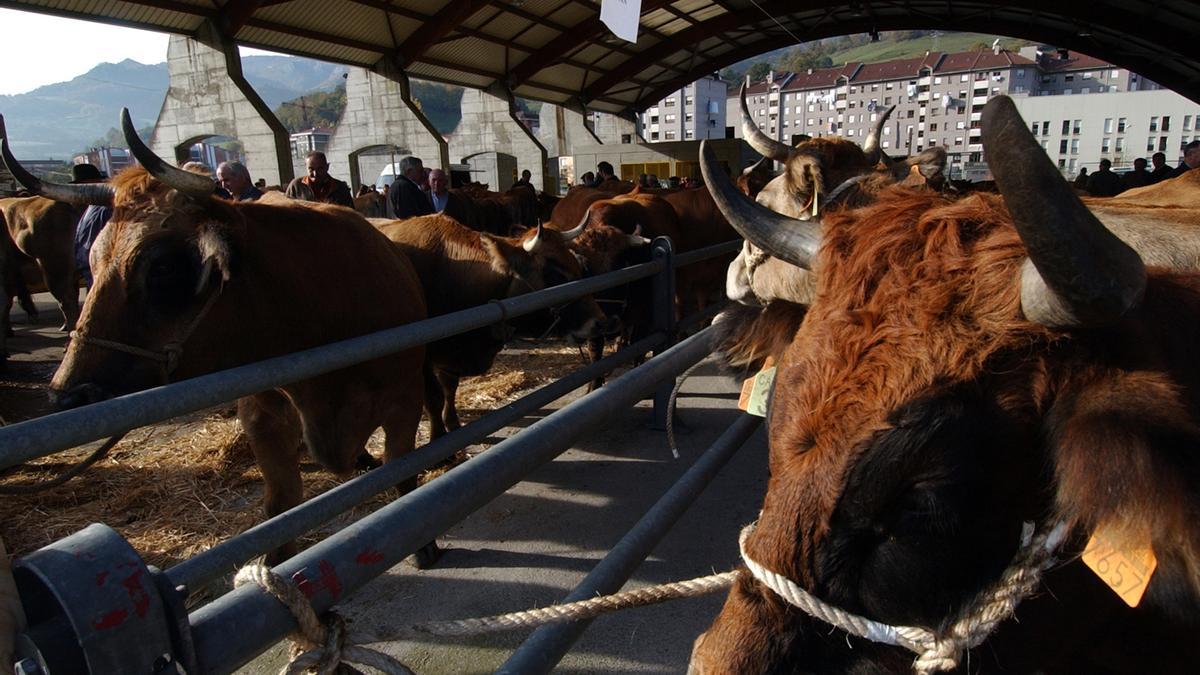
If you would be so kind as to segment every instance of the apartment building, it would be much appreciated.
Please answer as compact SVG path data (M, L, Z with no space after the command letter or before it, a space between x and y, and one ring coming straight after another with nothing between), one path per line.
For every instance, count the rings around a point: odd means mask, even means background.
M801 135L815 136L836 135L860 142L876 123L883 108L896 107L881 133L880 144L883 151L896 156L911 155L936 145L946 148L952 176L978 180L986 177L980 123L983 106L992 96L1011 95L1020 107L1028 100L1041 119L1070 94L1075 99L1135 91L1174 95L1150 81L1099 60L1063 50L1043 53L1032 46L1015 53L997 47L958 53L927 52L923 57L871 64L851 63L839 68L814 69L801 73L771 73L761 82L746 82L748 111L760 129L773 138L791 144ZM726 104L731 111L729 135L742 137L738 86L730 89ZM1092 99L1090 105L1107 112L1101 119L1122 117L1113 106L1126 105L1135 97ZM1072 140L1078 140L1081 148L1093 140L1099 149L1102 139L1083 139L1083 124L1078 139L1067 138L1069 152ZM1133 162L1127 153L1117 156L1113 134L1109 159ZM1181 133L1183 114L1172 108L1158 117L1174 115ZM1048 150L1057 148L1058 136L1044 134ZM1069 155L1061 165L1066 173L1072 167ZM1167 98L1159 96L1145 105L1158 105ZM1094 117L1080 113L1078 119Z
M726 120L726 100L728 83L714 75L700 79L674 92L646 110L640 117L642 135L649 143L660 142L698 140L712 138L725 138Z

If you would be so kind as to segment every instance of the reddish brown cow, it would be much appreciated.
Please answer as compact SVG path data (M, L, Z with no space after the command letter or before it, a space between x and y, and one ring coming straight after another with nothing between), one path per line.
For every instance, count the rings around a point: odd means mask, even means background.
M79 290L74 257L74 234L80 211L72 205L36 196L24 198L0 199L0 209L7 224L8 233L22 257L15 261L18 265L21 259L32 259L40 269L47 288L57 300L64 319L61 330L68 331L73 329L79 314Z
M60 407L76 406L405 324L426 317L421 288L411 263L372 226L350 210L327 205L230 202L213 197L210 179L176 169L153 155L137 137L126 110L121 121L132 152L143 166L122 171L110 185L60 186L41 183L18 167L3 144L4 157L11 171L29 188L59 199L111 204L115 212L92 250L94 285L63 361L50 384ZM352 470L370 435L382 425L386 433L385 458L391 460L412 449L421 410L423 348L416 348L238 400L238 415L265 481L265 512L270 517L297 505L303 498L299 466L302 446L327 469L343 475ZM288 546L269 557L274 563L291 551Z
M412 261L424 288L429 314L434 316L485 304L490 300L515 296L581 278L583 269L566 244L578 231L567 234L535 227L519 237L507 238L473 231L443 215L429 215L405 220L376 222L376 226ZM427 345L425 400L433 438L461 427L454 401L460 377L485 374L504 345L511 327L501 324L437 341ZM553 328L577 341L586 340L606 328L603 314L590 297L559 307ZM513 320L515 326L527 325L528 319Z
M387 214L387 203L386 198L383 194L373 191L368 191L354 197L354 209L366 218L386 218Z
M539 205L533 188L517 186L504 193L486 191L486 185L474 184L470 186L449 191L451 198L444 211L446 215L473 230L507 236L519 230L535 227L539 221Z
M933 639L918 672L956 668L956 672L1192 672L1200 655L1200 525L1200 466L1195 449L1200 443L1200 273L1153 265L1183 263L1155 232L1190 226L1183 248L1196 251L1200 179L1185 201L1165 205L1153 187L1132 201L1103 212L1080 203L1006 97L996 97L983 110L983 143L1001 195L977 194L955 201L928 191L889 187L868 207L828 212L819 223L780 219L743 200L720 174L708 148L701 168L731 223L765 250L817 271L818 292L793 338L779 351L769 422L771 479L757 525L744 541L745 557L828 605L882 624L923 628ZM712 627L695 642L693 673L833 672L896 673L914 670L914 655L896 647L852 637L791 606L775 590L782 581L744 569ZM1124 550L1152 548L1158 565L1138 606L1128 606L1079 560L1079 553L1094 535ZM1009 588L1019 602L1027 593L1012 582L1026 578L1034 591L989 638L982 615L987 599ZM1058 560L1037 582L1043 540ZM766 231L786 228L794 247L784 251ZM1119 585L1114 561L1098 568ZM1184 191L1178 184L1161 187L1163 195ZM1039 533L1027 544L1025 522ZM1130 233L1128 245L1111 231Z

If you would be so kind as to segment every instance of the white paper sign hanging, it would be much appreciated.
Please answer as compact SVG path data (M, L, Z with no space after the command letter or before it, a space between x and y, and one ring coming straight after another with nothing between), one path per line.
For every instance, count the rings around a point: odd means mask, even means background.
M641 0L602 0L600 19L616 36L628 41L636 43L640 17Z

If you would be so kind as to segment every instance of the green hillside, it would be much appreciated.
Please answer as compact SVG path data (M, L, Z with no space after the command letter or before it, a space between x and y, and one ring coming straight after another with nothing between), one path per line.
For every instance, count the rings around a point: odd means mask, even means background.
M838 50L830 54L834 66L854 62L870 63L923 56L926 51L939 51L949 53L968 51L980 48L990 48L996 36L973 33L939 33L913 38L901 39L896 32L881 37L880 41ZM1001 47L1014 51L1029 43L1025 40L1012 38L1000 38Z

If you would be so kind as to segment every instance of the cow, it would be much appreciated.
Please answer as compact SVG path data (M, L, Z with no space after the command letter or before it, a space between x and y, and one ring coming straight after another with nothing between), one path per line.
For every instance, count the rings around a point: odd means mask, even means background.
M536 226L540 220L539 213L540 207L534 190L526 186L516 186L503 193L487 191L487 185L477 183L449 191L450 198L443 212L473 230L504 236Z
M368 190L354 197L354 210L366 218L383 218L387 217L387 201L385 196L378 192L372 190Z
M426 314L420 283L411 263L378 231L353 211L335 206L292 203L230 202L214 197L210 178L177 169L153 154L138 137L126 109L121 124L133 156L142 164L119 173L110 184L60 185L40 182L17 165L3 142L3 158L14 175L33 191L61 201L112 205L114 214L90 251L94 283L63 360L50 383L51 396L60 409L72 407L421 320ZM425 350L419 347L239 399L237 413L264 479L264 508L268 518L299 504L303 498L300 470L301 447L328 469L341 475L351 472L370 435L381 425L386 432L385 459L391 460L413 449L422 405L421 366ZM269 554L272 563L286 558L295 548L291 544Z
M74 234L80 211L73 205L36 196L21 198L0 199L0 211L3 215L9 235L20 254L14 262L17 266L26 260L34 260L41 272L47 288L58 302L63 318L62 331L72 330L79 315L79 289L74 254Z
M745 560L720 614L694 645L690 673L830 672L985 672L1192 672L1200 655L1200 531L1195 517L1200 507L1200 362L1193 347L1200 338L1200 276L1197 270L1200 176L1142 189L1127 202L1081 202L1031 134L1010 99L1000 96L988 101L982 114L983 145L1000 193L954 198L932 191L893 185L864 207L827 211L819 220L801 221L772 214L744 199L722 175L709 148L702 147L702 170L730 224L772 255L815 272L818 292L786 346L772 346L777 366L768 418L771 474L758 523L742 534ZM1125 583L1109 551L1152 551L1158 562L1139 605L1131 608L1086 567L1080 556L1091 538L1094 563L1110 584ZM912 645L921 657L832 628L781 598L823 602L825 615L847 627L831 607L856 616L861 634ZM764 236L786 227L786 238Z
M513 239L474 231L444 215L430 215L402 220L373 221L378 229L411 260L423 285L429 315L434 316L483 305L492 300L515 296L577 279L583 275L580 264L567 245L583 228L562 232L536 227ZM530 328L530 318L518 317L509 324L486 327L427 344L425 376L425 399L432 437L436 438L461 426L454 399L461 377L480 375L488 371L513 330L523 329L543 335L552 329L580 343L615 329L589 296L555 309L549 325Z

